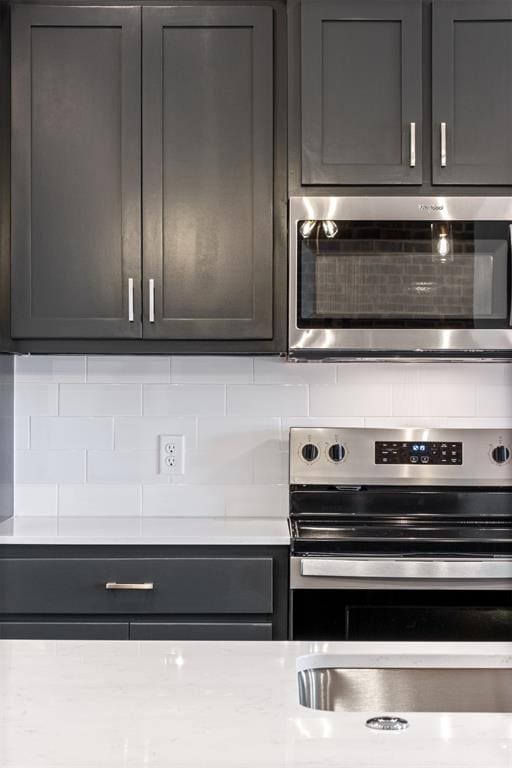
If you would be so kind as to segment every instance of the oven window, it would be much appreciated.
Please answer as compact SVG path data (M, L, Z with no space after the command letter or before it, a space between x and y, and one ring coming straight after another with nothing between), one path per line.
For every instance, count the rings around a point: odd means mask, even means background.
M341 640L366 641L470 641L508 642L512 641L512 598L509 590L496 591L478 590L369 590L305 589L292 591L292 616L291 639L296 640L336 641Z
M509 327L511 291L509 224L505 222L341 221L299 221L297 234L298 252L298 270L297 315L299 328L401 327L498 328Z

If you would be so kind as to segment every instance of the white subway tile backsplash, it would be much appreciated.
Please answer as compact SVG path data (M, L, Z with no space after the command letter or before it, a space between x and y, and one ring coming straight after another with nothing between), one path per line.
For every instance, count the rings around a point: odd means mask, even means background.
M158 446L158 437L163 434L178 435L185 435L185 450L196 448L196 437L197 421L194 416L189 417L118 417L114 419L115 446L116 450L132 450L136 449L149 450L156 450Z
M506 419L512 418L512 386L507 385L485 385L477 388L476 395L476 415L479 417L490 417Z
M15 483L81 483L85 481L85 452L64 450L59 451L45 450L24 450L15 452Z
M204 356L200 357L186 356L172 357L171 372L171 382L178 384L204 384L253 383L253 359L248 357Z
M253 483L253 454L251 450L244 451L239 445L234 445L231 450L227 448L223 451L201 448L186 453L185 466L185 475L179 479L179 483L208 485L215 484L233 484L238 483L249 484Z
M431 416L462 417L475 415L475 387L469 380L465 386L454 384L453 386L433 384L429 386L421 385L410 387L403 385L398 385L393 388L393 415L400 416Z
M337 374L337 383L344 387L359 387L366 388L375 384L375 378L378 377L379 384L390 386L395 384L413 381L417 378L420 366L413 363L404 364L390 363L342 363L335 366Z
M249 385L245 386L227 385L227 416L295 416L308 415L308 387L304 385Z
M104 485L84 484L82 485L59 485L58 503L59 515L66 516L109 516L128 517L140 515L142 501L140 485L123 484L119 485Z
M170 358L163 356L154 357L148 356L105 356L89 357L87 361L87 381L93 383L170 383Z
M157 452L153 450L113 451L102 451L90 450L87 455L87 483L123 483L136 484L145 482L150 483L169 483L169 476L158 474L158 459Z
M224 452L233 450L245 453L257 446L270 440L278 440L280 435L280 419L276 417L265 418L257 417L252 418L233 416L225 417L199 418L197 422L197 432L198 448L203 450Z
M278 438L261 444L254 451L254 483L259 484L284 484L288 482L288 453L282 450L281 442Z
M30 484L26 485L19 483L14 487L14 503L17 516L27 516L31 517L48 516L52 516L57 514L57 500L58 486L54 484L43 485L39 484Z
M289 363L278 357L259 357L254 359L254 380L256 384L334 384L336 380L336 366L325 363Z
M360 417L376 415L392 415L392 387L388 384L375 384L374 380L365 387L359 386L310 386L310 403L309 410L310 416L341 416Z
M15 373L17 382L34 383L38 382L47 383L80 383L85 382L86 360L85 356L62 356L27 355L15 357Z
M51 450L60 449L111 449L113 445L113 418L83 417L33 417L31 421L31 449L47 449Z
M143 486L143 516L173 516L177 517L204 516L220 517L224 516L239 517L249 516L258 517L285 517L288 513L288 485L236 485L209 485L206 490L204 486L193 485Z
M225 490L226 507L225 512L226 516L239 517L249 516L260 517L275 517L282 518L288 516L288 485L228 486Z
M16 359L16 516L61 515L64 526L73 517L110 517L127 518L137 530L139 516L286 516L288 509L288 439L291 426L388 427L396 426L512 428L512 365L471 363L460 364L376 363L368 364L288 363L277 357L251 357L36 356ZM158 474L158 435L185 434L185 475L173 477Z
M81 385L60 385L60 416L104 416L141 415L141 386L134 384L85 384Z
M30 446L30 417L23 415L17 415L15 419L14 440L14 446L16 450L28 449Z
M209 485L206 490L204 486L192 485L169 485L165 486L143 485L143 516L175 516L179 517L200 516L225 516L225 500L226 488L222 485Z
M143 412L145 416L165 417L170 415L177 416L191 415L196 416L225 414L225 387L220 385L145 385L143 393L144 408Z
M40 384L16 383L15 392L15 417L32 416L48 416L57 415L59 406L58 389L58 384Z

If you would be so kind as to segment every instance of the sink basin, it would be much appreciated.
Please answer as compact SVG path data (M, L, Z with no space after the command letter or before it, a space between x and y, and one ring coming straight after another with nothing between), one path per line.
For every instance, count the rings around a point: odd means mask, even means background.
M351 712L448 712L512 713L512 668L320 668L303 669L298 671L299 699L303 706L319 710Z

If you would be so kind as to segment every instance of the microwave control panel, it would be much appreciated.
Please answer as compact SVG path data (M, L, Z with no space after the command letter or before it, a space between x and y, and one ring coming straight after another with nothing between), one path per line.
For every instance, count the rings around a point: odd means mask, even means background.
M418 442L414 441L402 442L394 442L376 441L375 446L375 464L435 465L463 465L463 442Z

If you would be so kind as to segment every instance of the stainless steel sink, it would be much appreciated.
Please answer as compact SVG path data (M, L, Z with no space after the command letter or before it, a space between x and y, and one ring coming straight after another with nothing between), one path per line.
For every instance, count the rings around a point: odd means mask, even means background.
M299 699L303 706L319 710L353 712L451 712L512 713L512 668L313 668L298 671Z

